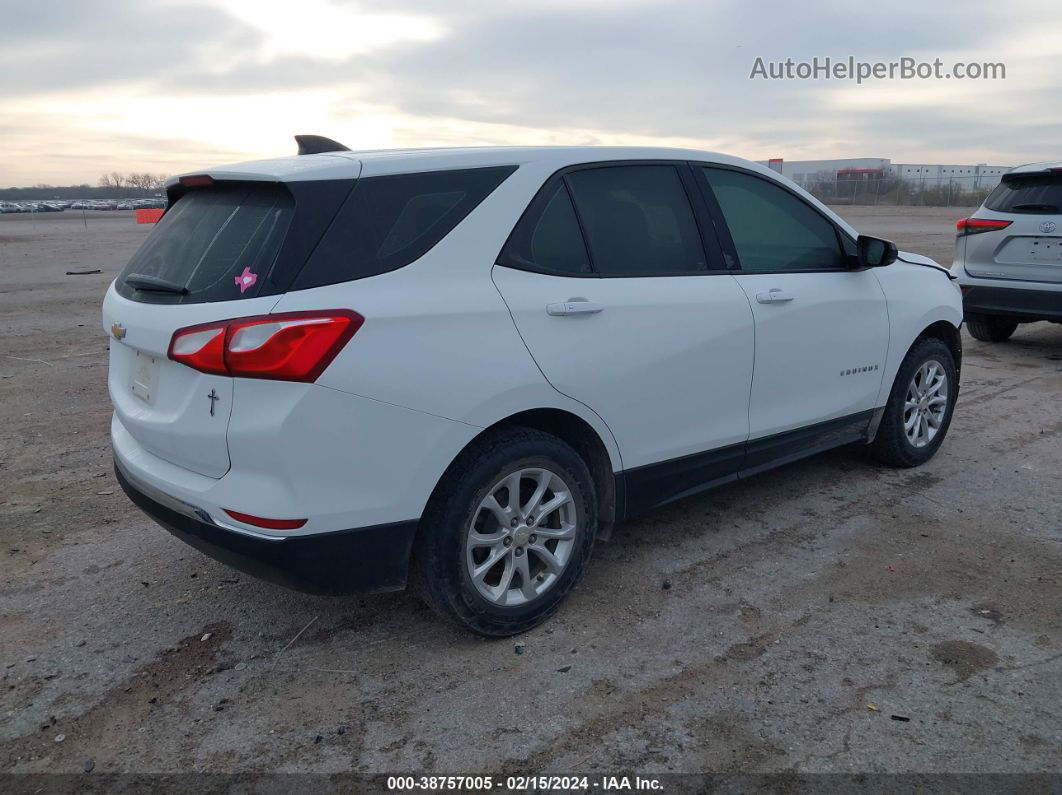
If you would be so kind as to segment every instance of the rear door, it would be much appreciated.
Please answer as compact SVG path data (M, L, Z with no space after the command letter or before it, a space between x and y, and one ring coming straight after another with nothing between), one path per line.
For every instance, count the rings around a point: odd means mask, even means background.
M971 276L1062 284L1062 171L1023 175L1008 175L986 200L983 207L973 216L978 219L1009 221L1005 229L966 235L962 240L966 270Z
M209 183L179 196L116 280L104 303L103 326L111 337L108 385L117 420L146 450L163 459L208 477L221 477L229 468L226 430L233 400L233 378L202 373L167 359L173 332L180 328L228 318L268 313L278 300L278 270L284 250L288 260L302 261L298 248L305 248L305 242L290 237L316 240L323 225L318 221L293 225L296 201L290 188L277 182L236 182ZM348 192L353 181L346 181L341 190Z
M724 270L714 237L696 218L688 194L695 189L687 164L645 163L580 167L553 178L539 193L513 233L492 274L523 339L547 379L557 390L589 406L608 424L616 439L627 471L687 456L652 490L674 494L736 469L748 434L747 408L752 375L753 327L750 305L733 277ZM693 455L729 446L730 457L698 457ZM628 496L636 510L642 500L629 489L643 480L628 479Z

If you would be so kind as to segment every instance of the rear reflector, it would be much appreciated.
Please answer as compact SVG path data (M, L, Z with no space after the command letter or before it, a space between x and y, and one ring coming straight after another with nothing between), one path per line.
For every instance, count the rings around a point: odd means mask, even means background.
M275 519L263 518L227 509L224 509L225 513L234 519L242 523L266 529L283 530L291 530L300 528L306 524L307 519L296 519L292 520L284 519Z
M996 220L969 218L957 220L956 225L958 236L968 235L1003 229L1009 226L1012 222L1008 220Z
M183 328L175 331L169 347L168 358L205 373L235 377L308 382L315 381L365 321L362 315L349 310L328 310L285 313L241 318Z

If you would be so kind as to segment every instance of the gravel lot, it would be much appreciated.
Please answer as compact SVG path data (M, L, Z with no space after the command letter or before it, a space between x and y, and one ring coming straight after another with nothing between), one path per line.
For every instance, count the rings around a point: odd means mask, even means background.
M835 452L694 498L618 528L611 542L599 545L585 581L552 622L514 641L484 642L441 623L414 598L403 594L335 599L299 595L237 574L175 540L131 506L112 478L107 434L106 347L98 306L107 285L147 232L126 213L66 213L40 217L0 215L0 523L3 541L0 589L0 772L310 771L496 773L509 772L1062 771L1062 325L1023 325L1009 344L989 346L967 338L962 389L951 432L938 457L917 471L881 470L852 448ZM956 209L839 207L855 225L950 264ZM77 268L100 268L101 275L65 276Z

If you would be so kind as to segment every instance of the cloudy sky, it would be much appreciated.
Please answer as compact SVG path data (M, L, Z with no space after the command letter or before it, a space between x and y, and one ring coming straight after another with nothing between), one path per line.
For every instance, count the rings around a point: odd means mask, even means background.
M754 158L891 157L894 161L1009 164L1062 157L1062 111L1058 77L1062 63L1062 18L1056 0L1001 3L996 0L891 0L871 5L844 0L704 0L682 3L659 0L506 0L502 2L382 0L0 0L0 186L91 182L109 170L175 172L217 163L294 152L293 133L311 132L334 137L354 149L433 145L617 143L695 146ZM1004 62L1006 80L767 81L748 77L757 57L772 61L848 58L887 62L906 56L926 61Z

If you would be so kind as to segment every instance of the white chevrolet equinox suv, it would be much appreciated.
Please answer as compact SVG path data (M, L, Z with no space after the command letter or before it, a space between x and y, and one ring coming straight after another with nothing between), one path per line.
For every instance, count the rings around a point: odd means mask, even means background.
M114 408L111 431L117 477L132 501L170 532L212 557L277 583L320 593L393 590L413 584L439 613L484 636L504 636L527 630L552 613L580 579L595 544L615 523L670 502L839 445L864 442L887 464L914 467L934 456L949 427L959 385L961 296L946 269L879 239L861 236L839 217L779 174L742 159L698 151L645 148L504 148L355 152L318 136L299 136L298 156L215 168L169 180L167 211L105 295L102 324L111 337L109 389Z

